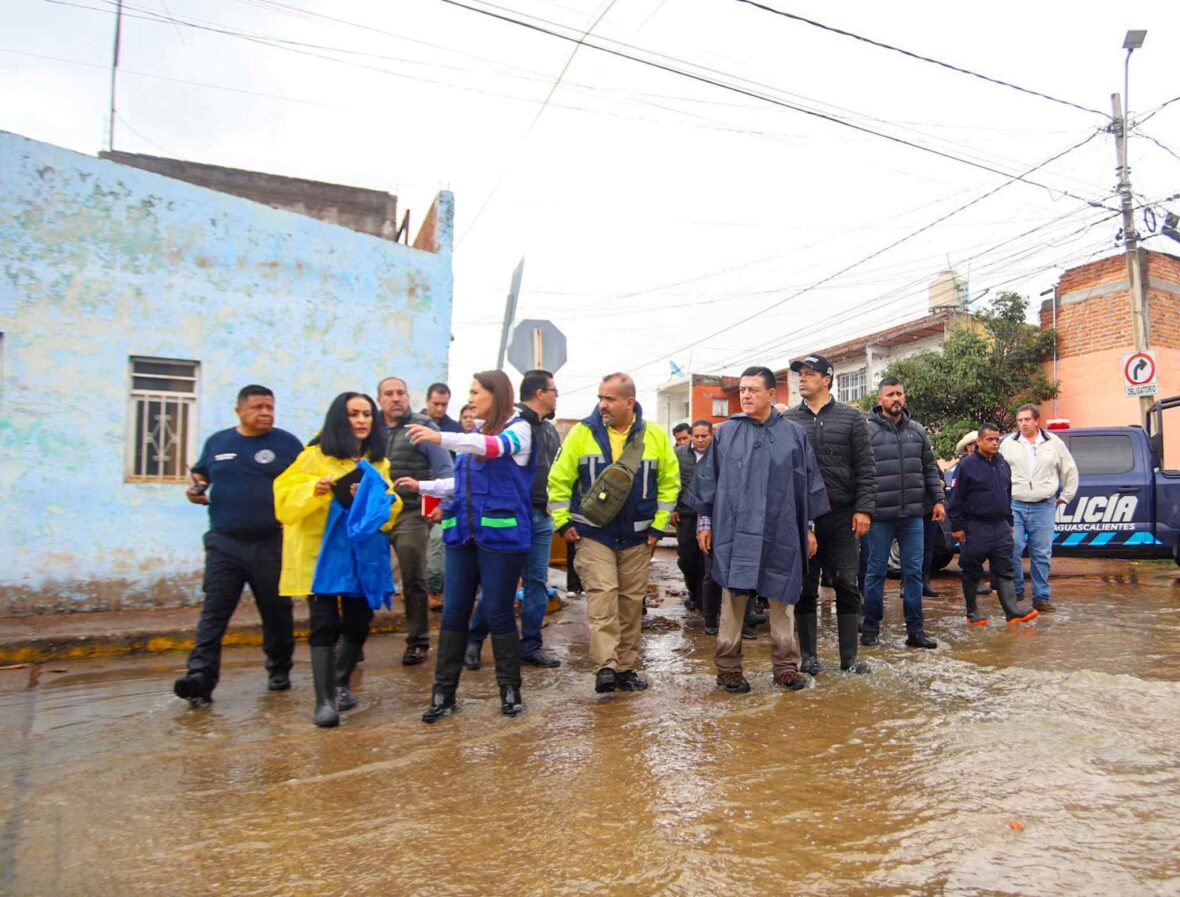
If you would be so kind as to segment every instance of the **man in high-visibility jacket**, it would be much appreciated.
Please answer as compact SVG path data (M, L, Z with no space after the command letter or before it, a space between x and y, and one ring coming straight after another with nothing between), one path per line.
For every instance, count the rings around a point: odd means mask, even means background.
M570 431L549 473L549 506L556 530L576 546L573 564L587 594L587 610L590 633L589 655L597 668L595 690L599 693L645 690L647 683L635 670L640 641L643 599L649 579L652 550L667 527L680 488L679 467L670 439L661 426L645 424L632 378L622 372L606 375L599 387L597 409ZM580 513L581 501L600 472L620 457L631 439L643 439L642 459L623 508L605 526L594 526Z

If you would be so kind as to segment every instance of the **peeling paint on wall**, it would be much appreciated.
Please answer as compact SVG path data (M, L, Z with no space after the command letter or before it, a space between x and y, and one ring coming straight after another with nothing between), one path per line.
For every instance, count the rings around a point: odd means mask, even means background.
M0 395L0 483L1 613L191 603L199 599L200 537L208 522L203 509L185 502L181 485L124 483L130 355L182 359L200 362L196 423L200 439L233 424L237 389L251 381L275 390L278 424L305 441L314 434L333 395L351 389L372 393L379 378L393 372L407 379L418 401L427 383L445 378L451 326L453 198L444 192L435 204L437 253L424 251L0 131L0 322L5 354Z

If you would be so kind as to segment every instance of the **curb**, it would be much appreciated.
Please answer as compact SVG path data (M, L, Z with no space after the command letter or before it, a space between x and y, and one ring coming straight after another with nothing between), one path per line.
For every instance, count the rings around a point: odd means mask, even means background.
M35 664L59 661L115 657L128 655L191 651L195 641L193 627L125 632L113 632L88 635L30 638L0 643L0 665ZM261 624L234 626L224 634L222 645L228 647L245 647L260 646L263 642ZM369 634L385 634L405 631L405 616L383 614L374 620ZM295 641L306 641L308 634L307 621L295 621Z

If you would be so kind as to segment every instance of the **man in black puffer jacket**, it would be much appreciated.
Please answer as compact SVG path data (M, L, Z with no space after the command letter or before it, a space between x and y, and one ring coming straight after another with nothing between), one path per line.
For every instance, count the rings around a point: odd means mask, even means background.
M802 671L815 675L820 670L817 658L817 601L821 568L826 570L836 592L837 624L841 670L868 673L868 665L857 661L857 628L862 596L857 586L859 540L870 528L876 493L876 467L865 416L859 409L837 402L831 394L833 367L824 357L812 354L790 366L799 376L800 405L785 411L784 416L802 427L816 456L832 509L814 521L818 548L816 561L808 566L795 616L800 645Z
M861 644L868 646L878 645L884 598L884 584L892 542L896 538L899 546L903 583L903 604L907 633L906 646L933 649L938 644L925 634L922 602L925 499L932 503L932 518L936 523L945 519L943 486L931 444L923 426L912 420L906 407L904 387L896 378L887 377L880 382L877 405L868 421L876 467L877 485L875 512L867 538L869 555L865 586L865 612Z

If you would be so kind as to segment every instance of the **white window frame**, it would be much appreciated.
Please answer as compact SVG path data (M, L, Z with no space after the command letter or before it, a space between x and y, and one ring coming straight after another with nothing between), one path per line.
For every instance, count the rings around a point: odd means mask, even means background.
M723 417L727 418L729 415L729 402L727 398L720 398L714 397L712 400L712 417Z
M843 403L851 403L867 395L867 384L868 376L867 366L858 369L842 373L837 375L838 383L838 400Z
M128 360L128 403L125 448L125 481L137 483L188 483L189 469L197 461L197 403L200 369L199 361L143 356L131 356ZM189 365L192 374L163 374L151 372L149 364ZM137 380L159 381L156 388L135 384ZM152 427L152 413L162 426Z

